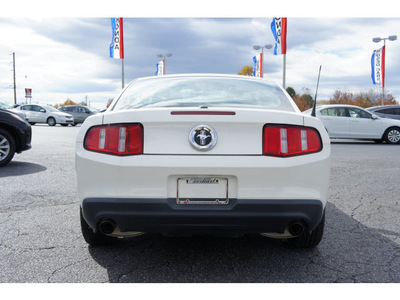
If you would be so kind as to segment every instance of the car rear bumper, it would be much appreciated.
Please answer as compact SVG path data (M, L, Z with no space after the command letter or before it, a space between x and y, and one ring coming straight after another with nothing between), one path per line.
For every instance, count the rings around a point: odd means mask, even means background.
M317 200L276 200L230 199L229 204L221 205L187 205L177 204L175 198L157 199L150 199L126 198L122 199L114 198L87 198L82 201L82 210L83 216L90 227L97 231L101 222L107 220L116 225L121 233L128 232L154 232L172 234L183 234L212 233L216 234L235 233L253 233L270 232L283 233L292 222L302 222L310 232L318 225L323 216L324 206L322 202Z

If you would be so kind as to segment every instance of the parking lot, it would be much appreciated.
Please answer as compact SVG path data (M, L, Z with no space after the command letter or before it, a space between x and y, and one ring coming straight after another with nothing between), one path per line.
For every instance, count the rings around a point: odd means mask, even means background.
M239 237L166 237L158 235L146 235L122 242L115 246L94 248L88 247L81 235L79 220L79 203L77 198L74 164L74 141L80 127L50 127L46 125L34 125L32 149L16 155L9 165L0 169L0 282L86 282L187 283L276 283L309 282L326 283L341 282L345 283L358 282L381 283L400 282L400 146L367 142L338 140L332 143L332 160L330 194L326 215L325 235L320 245L313 250L297 250L285 247L281 242L264 238L258 235Z

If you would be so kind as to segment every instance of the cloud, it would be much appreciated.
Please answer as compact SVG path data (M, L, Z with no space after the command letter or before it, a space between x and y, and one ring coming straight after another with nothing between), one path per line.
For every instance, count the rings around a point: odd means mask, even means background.
M111 31L110 18L20 18L4 19L0 20L0 73L0 101L13 102L13 91L8 88L13 82L11 68L12 52L16 52L17 91L19 100L24 101L24 87L33 88L33 101L63 102L67 97L80 102L87 95L94 101L104 102L117 95L121 87L121 61L109 58L109 45L111 41ZM246 65L252 65L252 57L260 51L253 50L253 45L273 44L274 40L270 28L271 18L124 18L125 52L124 64L126 83L136 78L155 75L158 54L173 53L166 61L166 73L223 73L236 74ZM336 89L357 91L380 88L372 85L370 77L370 60L373 50L384 45L372 43L372 37L396 34L393 29L400 28L400 19L378 18L288 18L287 84L299 92L305 87L315 92L318 70L322 64L319 99L328 99ZM400 100L400 88L397 84L400 80L400 62L397 58L400 48L400 41L387 42L386 90ZM274 56L271 50L264 50L264 71L266 76L282 84L282 56Z

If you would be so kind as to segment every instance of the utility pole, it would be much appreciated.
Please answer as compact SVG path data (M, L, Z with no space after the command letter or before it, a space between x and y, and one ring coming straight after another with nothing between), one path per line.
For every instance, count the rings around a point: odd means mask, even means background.
M16 82L15 67L15 52L13 52L13 74L14 90L14 104L17 104L16 93Z

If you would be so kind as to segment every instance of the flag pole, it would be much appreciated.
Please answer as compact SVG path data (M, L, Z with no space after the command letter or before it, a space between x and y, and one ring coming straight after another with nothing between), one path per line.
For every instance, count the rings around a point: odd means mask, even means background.
M124 89L124 58L121 59L122 74L122 89Z
M286 54L287 53L283 54L283 85L282 83L283 89L286 89L285 84L286 86Z
M382 87L382 105L384 105L384 101L385 93L384 89L385 81L385 51L386 51L385 42L386 41L384 38L384 45L383 49L384 49L382 54L383 70Z

